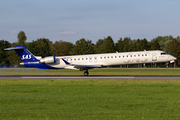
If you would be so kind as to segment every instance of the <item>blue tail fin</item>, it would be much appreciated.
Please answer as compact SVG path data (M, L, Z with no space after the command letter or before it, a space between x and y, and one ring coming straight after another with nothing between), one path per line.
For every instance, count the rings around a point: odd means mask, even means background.
M16 46L9 48L4 49L7 50L15 50L16 52L19 56L23 62L35 62L39 61L32 53L27 50L25 46L19 45L20 46Z

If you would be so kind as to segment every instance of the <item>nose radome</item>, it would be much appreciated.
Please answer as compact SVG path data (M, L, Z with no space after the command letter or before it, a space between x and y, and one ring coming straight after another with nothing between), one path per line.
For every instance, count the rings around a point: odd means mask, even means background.
M171 55L169 57L168 55L168 60L172 61L170 60L176 60L177 58Z
M170 59L172 60L176 60L177 58L173 56L171 56Z
M175 61L177 58L173 56Z

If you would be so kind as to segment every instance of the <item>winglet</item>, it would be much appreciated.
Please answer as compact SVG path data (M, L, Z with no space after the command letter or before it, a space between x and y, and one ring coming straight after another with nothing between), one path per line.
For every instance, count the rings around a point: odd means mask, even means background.
M63 59L62 59L65 63L67 65L72 65L70 63Z

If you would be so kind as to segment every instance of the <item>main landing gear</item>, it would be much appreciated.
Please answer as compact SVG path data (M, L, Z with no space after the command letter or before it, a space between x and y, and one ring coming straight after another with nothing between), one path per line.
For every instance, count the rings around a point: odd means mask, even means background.
M84 73L84 76L88 76L89 74L88 69L86 69Z

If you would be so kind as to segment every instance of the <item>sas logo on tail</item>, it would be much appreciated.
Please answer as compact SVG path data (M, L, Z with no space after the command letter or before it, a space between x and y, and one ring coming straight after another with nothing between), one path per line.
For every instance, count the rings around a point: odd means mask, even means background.
M31 55L22 55L22 59L31 59Z

